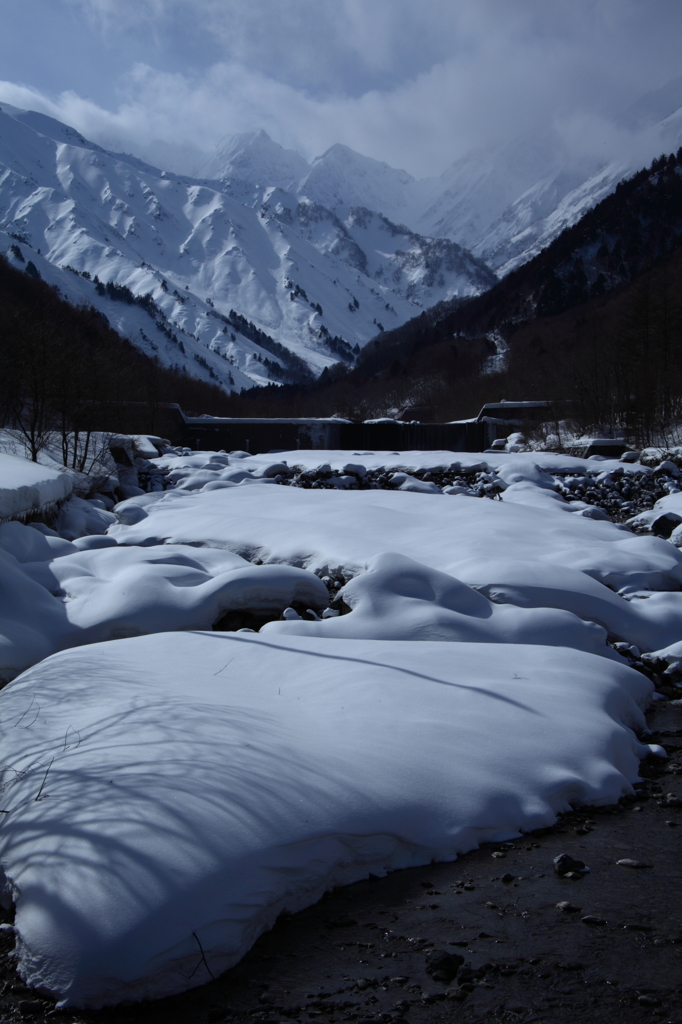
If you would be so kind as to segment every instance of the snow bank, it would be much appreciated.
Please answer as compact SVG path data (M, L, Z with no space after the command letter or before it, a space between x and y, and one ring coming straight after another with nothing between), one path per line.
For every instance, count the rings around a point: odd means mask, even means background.
M550 823L572 803L609 803L630 790L647 747L635 738L653 687L606 640L662 656L678 672L682 631L682 554L673 543L590 517L598 509L569 497L589 491L582 483L559 494L553 474L572 474L576 481L607 479L606 462L545 455L441 453L298 452L264 456L183 451L152 460L172 487L123 500L110 514L96 502L72 502L60 523L63 535L14 521L0 524L0 680L15 678L0 694L4 773L0 859L16 909L17 955L22 976L68 1005L96 1006L181 992L236 963L283 909L295 910L314 902L326 888L396 868L452 858L486 840L498 841ZM191 632L252 622L261 632ZM443 498L443 479L467 479L477 471L477 488L453 484ZM613 463L627 474L647 474L641 465ZM472 494L500 494L504 500L472 500ZM293 464L308 466L291 487ZM418 479L429 468L440 483Z
M426 567L403 555L386 553L370 560L367 572L353 579L340 590L338 595L352 610L350 614L314 621L291 619L266 623L260 633L282 633L333 638L388 640L428 640L531 644L569 647L612 657L617 657L607 645L607 630L564 610L517 608L510 604L500 605L450 575Z
M638 774L638 759L650 751L631 730L644 728L642 708L653 689L646 678L621 664L578 651L537 646L319 639L271 635L167 633L59 653L22 675L0 693L5 791L0 856L16 906L17 966L25 980L70 1005L94 1006L171 994L201 983L238 961L280 912L311 905L328 887L397 868L456 858L463 851L549 824L572 803L610 803L629 791Z
M148 516L131 526L117 524L108 531L121 544L147 545L165 543L193 544L229 550L269 562L280 562L320 571L342 569L352 576L363 570L374 555L390 550L410 556L424 565L459 577L458 565L473 558L485 560L508 558L543 562L581 570L613 588L678 590L682 582L682 556L672 544L654 537L633 535L629 530L613 524L514 503L453 497L442 500L436 495L384 490L348 491L305 489L275 486L264 493L262 487L241 485L227 489L193 492L172 491L147 508Z
M70 494L73 488L73 479L65 472L61 472L10 454L0 452L0 521L23 518L38 513L56 505Z
M256 566L229 552L177 545L154 548L118 547L111 537L83 538L74 543L13 521L0 525L0 682L5 682L44 657L66 647L171 630L211 628L227 612L247 612L260 616L276 615L296 601L319 610L328 604L327 587L312 573L287 565Z

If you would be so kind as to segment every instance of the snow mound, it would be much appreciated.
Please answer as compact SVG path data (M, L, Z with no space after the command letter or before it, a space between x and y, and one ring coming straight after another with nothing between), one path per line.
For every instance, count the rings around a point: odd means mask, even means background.
M72 646L159 632L208 628L218 624L224 615L237 612L262 617L277 615L295 602L320 610L328 605L328 591L315 574L287 565L253 565L230 552L168 544L161 547L119 547L111 537L87 538L74 543L13 522L0 525L0 681L5 682L51 653Z
M261 632L350 639L456 641L488 643L512 643L570 647L606 656L615 656L606 644L607 634L605 629L564 610L518 608L510 604L498 605L451 575L428 568L403 555L386 553L370 560L367 572L353 579L337 594L352 610L350 614L314 621L291 619L264 624Z
M147 506L148 516L132 526L117 524L108 531L121 544L146 545L164 543L204 545L232 551L247 557L256 550L263 561L288 563L321 572L341 567L351 576L361 572L374 556L387 550L402 553L424 565L459 577L458 565L470 559L509 559L538 561L580 570L614 589L679 590L682 580L682 555L672 544L659 538L633 535L630 531L608 522L565 513L563 504L552 502L552 509L505 501L441 499L432 494L387 490L327 490L272 486L264 499L262 487L241 485L228 489L167 492L163 500ZM531 495L546 493L538 487L528 487Z
M640 758L650 752L636 737L652 687L648 679L622 664L574 650L537 646L345 640L207 633L168 633L95 645L54 655L9 684L0 695L5 788L0 857L15 906L18 968L25 981L70 1006L100 1006L124 1000L161 997L200 984L237 962L281 911L309 906L329 887L397 868L448 860L487 841L501 841L549 824L573 803L609 803L632 791Z
M73 480L66 472L61 472L10 454L0 452L0 522L11 519L27 517L45 510L63 500L72 492Z

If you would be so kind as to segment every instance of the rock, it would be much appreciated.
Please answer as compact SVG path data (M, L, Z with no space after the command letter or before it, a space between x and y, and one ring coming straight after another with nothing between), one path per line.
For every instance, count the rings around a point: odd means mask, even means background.
M41 1015L45 1012L45 1006L40 1000L21 1000L18 1005L19 1011L24 1015L32 1016Z
M469 967L460 967L457 976L457 982L459 986L468 985L477 980L481 979L484 975L485 971L481 969L473 969Z
M617 865L635 869L640 869L651 868L654 866L631 858L623 858L616 861Z
M506 884L509 884L514 881L515 877L512 873L507 872L501 877L501 881Z
M554 870L557 875L564 876L571 872L581 874L588 872L589 870L583 862L575 859L564 853L554 858Z
M556 904L556 908L565 913L575 913L580 912L581 908L574 905L568 901L562 901Z
M643 994L638 997L638 1001L640 1005L652 1007L659 1006L661 1001L654 996L647 994Z
M591 926L602 926L606 925L606 921L604 919L594 915L587 915L581 919L584 924Z
M674 531L682 522L682 518L677 513L667 512L657 517L651 524L650 530L654 535L665 539L669 539Z
M445 999L447 995L443 992L437 991L423 991L420 997L423 1003L429 1004L438 1000Z
M453 954L447 951L441 950L432 950L427 954L426 961L426 972L433 977L438 973L446 976L445 979L436 979L449 981L456 976L461 966L464 962L464 957L459 954Z
M499 851L494 851L491 856L494 858L500 859L504 859L506 856L505 852Z
M664 804L666 807L681 808L682 806L682 799L677 796L678 795L671 793L667 793L664 799Z

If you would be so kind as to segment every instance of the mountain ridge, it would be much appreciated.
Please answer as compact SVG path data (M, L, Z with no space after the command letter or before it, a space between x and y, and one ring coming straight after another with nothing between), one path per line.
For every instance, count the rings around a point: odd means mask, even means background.
M379 331L407 320L419 309L445 297L477 293L496 281L487 267L454 243L429 240L372 214L372 230L361 227L357 211L346 225L319 204L314 208L282 189L250 185L239 178L224 188L219 182L172 174L125 154L110 153L54 119L3 104L0 108L0 231L5 232L4 252L18 245L20 261L33 260L43 277L72 302L96 306L121 333L149 355L229 390L314 376L341 359L347 362ZM270 151L267 138L261 133L251 151ZM98 290L97 283L126 291ZM118 301L117 296L129 294L137 301ZM136 300L150 296L146 308Z
M449 239L468 249L501 277L530 259L613 190L618 182L661 153L676 150L682 141L682 76L649 93L617 117L612 125L598 125L587 128L596 136L580 159L575 151L585 147L578 129L557 125L467 153L435 177L420 179L337 143L308 164L297 182L290 181L287 187L301 197L319 202L343 218L354 205L372 209L422 235ZM245 173L236 156L239 145L249 148L257 135L261 143L267 138L267 159L271 165L289 158L292 150L284 150L263 132L234 137L231 162L221 169L216 163L212 169L223 179ZM621 134L612 144L623 151L608 158L599 155L603 132ZM252 169L252 176L261 182L268 174Z

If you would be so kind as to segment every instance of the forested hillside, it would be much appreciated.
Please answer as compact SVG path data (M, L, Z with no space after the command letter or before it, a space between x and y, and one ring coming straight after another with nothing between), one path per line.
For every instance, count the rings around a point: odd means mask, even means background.
M77 308L64 301L56 290L37 278L34 265L29 261L23 271L14 268L0 255L0 424L22 425L27 437L39 446L41 439L52 431L86 429L89 425L100 426L105 422L125 430L128 417L126 406L130 403L141 403L149 430L153 430L157 412L162 402L178 402L188 411L218 414L225 410L226 394L220 389L175 370L162 367L158 361L146 356L110 328L101 313L92 308Z

